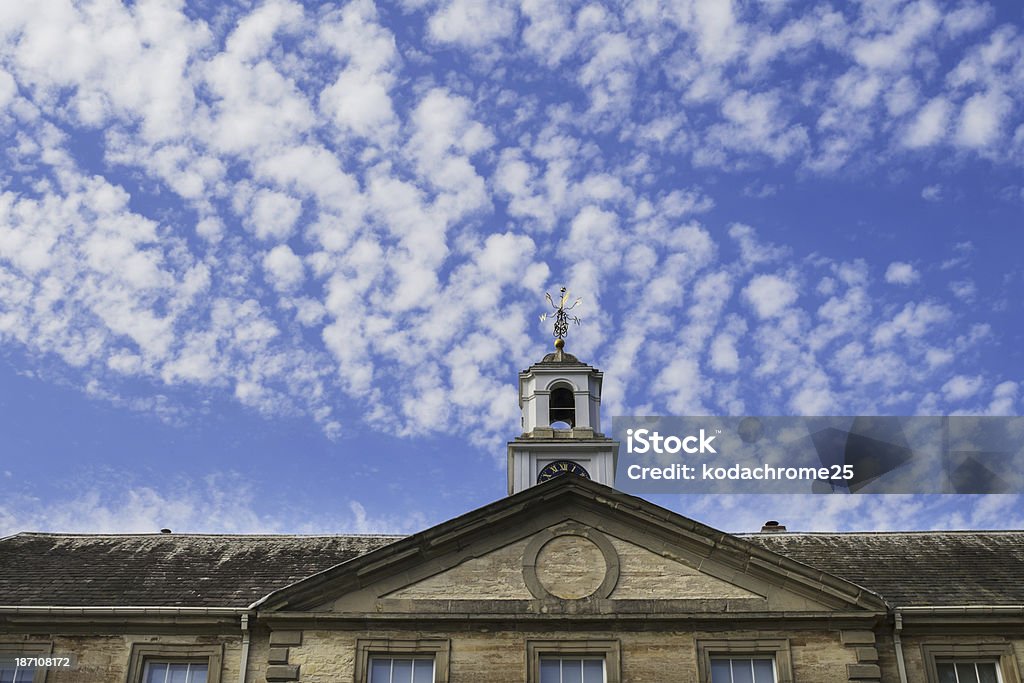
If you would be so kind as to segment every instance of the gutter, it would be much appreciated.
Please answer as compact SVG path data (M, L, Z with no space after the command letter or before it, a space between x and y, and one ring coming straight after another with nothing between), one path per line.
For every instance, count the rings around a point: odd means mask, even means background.
M242 645L240 657L239 672L239 683L245 683L246 679L247 667L249 655L250 641L249 619L250 615L247 613L241 615L240 623L242 634Z
M937 606L903 607L894 608L897 614L901 613L910 616L997 616L1024 616L1024 606L1020 605L967 605L965 606Z
M86 607L58 606L10 606L0 605L0 614L10 614L32 616L92 616L99 615L122 616L212 616L217 617L240 616L248 614L248 608L242 607L177 607L155 606L90 606Z
M898 672L901 683L907 683L907 676L903 649L901 639L901 633L903 626L902 613L898 607L895 612L894 635L894 643Z

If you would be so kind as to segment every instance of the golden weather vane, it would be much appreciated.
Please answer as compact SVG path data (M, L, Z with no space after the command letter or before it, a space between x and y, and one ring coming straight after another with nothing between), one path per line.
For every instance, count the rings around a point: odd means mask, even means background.
M555 344L556 348L560 349L564 347L564 339L568 331L569 321L579 325L581 321L579 317L567 313L581 303L582 299L578 297L568 308L566 305L570 295L566 287L562 286L560 290L561 297L559 303L556 305L549 293L545 294L546 299L554 310L554 313L545 313L540 315L540 320L544 321L548 319L549 315L554 317L554 327L553 334L556 339Z

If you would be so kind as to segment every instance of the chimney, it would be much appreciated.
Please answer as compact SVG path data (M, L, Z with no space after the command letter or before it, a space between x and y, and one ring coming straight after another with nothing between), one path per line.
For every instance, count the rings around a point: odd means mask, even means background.
M773 520L770 520L765 522L761 529L761 533L785 533L787 530L786 526L782 525L777 521Z

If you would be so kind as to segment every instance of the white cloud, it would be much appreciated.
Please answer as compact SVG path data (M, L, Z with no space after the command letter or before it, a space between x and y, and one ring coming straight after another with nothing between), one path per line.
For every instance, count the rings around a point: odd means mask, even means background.
M972 377L963 375L956 375L949 380L942 386L942 390L945 395L947 401L953 402L962 401L974 397L982 388L984 384L983 378L979 376Z
M276 288L283 290L292 290L301 284L304 278L304 269L301 259L284 243L271 250L264 256L263 265Z
M920 275L913 265L909 263L899 261L890 263L885 272L885 280L887 283L894 284L908 285L916 282L920 279Z
M973 302L977 294L977 287L974 281L970 279L964 279L951 282L949 285L950 290L956 298L966 303Z
M912 338L920 338L951 318L951 312L946 306L932 302L912 303L907 304L890 320L885 322L878 326L873 335L873 339L876 344L885 345L892 343L899 337Z
M943 190L942 185L929 185L924 187L921 192L921 197L927 201L935 202L942 200Z
M262 510L253 486L236 474L210 474L199 480L163 480L156 484L133 481L134 473L123 473L117 481L99 481L74 496L46 501L37 498L14 494L0 503L0 537L23 531L50 531L64 533L157 533L165 527L176 533L227 533L231 534L306 533L336 533L339 527L355 533L376 534L409 534L429 526L426 516L419 512L375 515L368 513L364 504L356 500L348 501L349 514L321 514L310 516L308 510L277 510L271 515Z
M960 7L946 15L943 19L943 26L951 37L956 38L979 29L990 22L994 14L994 9L990 4L971 1L962 3Z
M479 0L450 0L431 16L428 22L429 34L434 40L445 43L454 43L477 48L487 45L508 35L515 25L516 14L502 3L486 2Z
M998 91L990 91L985 93L977 94L968 99L962 107L955 138L958 145L973 148L980 148L990 146L998 139L1006 117L1011 110L1011 104L1007 97Z
M854 56L862 65L876 69L906 69L914 55L912 51L916 44L928 36L941 23L942 15L936 6L927 0L907 4L900 17L894 17L891 31L876 34L867 39L855 39L852 44Z
M394 35L379 24L376 9L370 0L356 0L332 15L319 26L318 37L327 47L348 63L346 68L339 73L336 80L322 91L319 98L320 107L330 115L339 127L382 144L389 142L397 133L398 122L390 94L396 80L394 70L398 56Z
M741 362L737 346L738 338L747 331L747 324L739 317L731 317L724 329L715 336L711 342L709 358L711 368L724 373L735 373L739 371Z
M1013 381L1004 381L996 386L993 390L991 403L988 405L987 414L998 416L1009 415L1018 415L1016 409L1017 399L1020 392L1020 387L1018 383Z
M753 277L743 291L743 296L753 308L758 317L764 319L778 316L797 300L798 292L796 285L791 281L775 275L758 275Z
M7 72L0 69L0 111L6 108L17 93L17 85L12 76Z
M949 102L944 97L938 96L928 101L918 112L904 134L902 141L904 145L910 148L918 148L931 146L941 141L946 135L948 128L948 121L951 107Z
M729 95L722 104L722 113L726 123L711 126L707 138L715 145L705 145L696 152L694 160L699 166L723 163L730 154L741 153L745 156L751 152L761 153L776 162L782 162L804 150L808 144L807 130L802 126L791 122L783 107L783 97L779 91L752 93L740 90Z
M262 189L256 192L252 200L249 218L249 225L258 238L271 241L282 241L287 239L293 232L302 211L302 206L299 200L286 194L268 189Z
M576 43L577 37L571 29L567 7L560 3L551 3L544 0L523 0L520 8L528 23L523 30L522 37L527 48L536 55L549 67L557 65L571 53Z
M529 302L563 278L586 298L585 324L573 339L574 350L608 366L609 398L624 406L642 399L651 410L764 408L817 411L831 405L872 408L915 405L952 375L979 376L978 348L996 335L953 330L951 300L987 297L980 279L969 292L963 272L932 301L910 300L907 290L872 286L879 263L843 263L791 241L781 226L765 239L738 219L727 190L734 169L772 182L743 182L747 196L799 198L815 173L895 178L921 160L934 161L948 193L976 157L1011 172L1023 157L1009 136L1018 128L1020 34L1013 26L988 28L989 8L967 2L952 9L925 2L803 8L727 2L633 3L623 8L542 3L408 2L393 12L358 0L320 11L292 1L233 7L204 22L174 3L112 4L92 12L67 3L39 13L28 3L8 3L5 25L19 39L0 43L0 121L8 140L0 209L0 334L6 345L70 370L92 397L139 406L122 386L199 386L269 414L305 414L334 437L340 429L334 406L392 434L423 434L439 427L489 447L515 426L514 374L542 333ZM890 263L884 281L908 285L936 263ZM486 348L467 386L453 364ZM461 403L463 395L484 401L494 423L478 429L479 407ZM654 377L659 390L638 400L631 383ZM968 267L970 255L960 248L942 268ZM381 390L397 381L414 388L412 397ZM730 376L749 367L753 374L741 390ZM702 187L686 184L695 164L700 166Z
M967 529L1017 529L1024 525L1024 496L1014 495L972 496L938 495L889 495L724 495L687 496L684 503L687 514L717 528L732 532L757 533L766 520L776 520L785 525L789 531L852 531L861 532L915 529L932 530Z
M270 0L259 7L251 14L240 21L228 40L226 46L228 51L241 60L252 60L265 54L272 44L275 34L279 31L295 30L302 21L303 15L301 6L293 2Z
M777 261L785 257L788 253L786 249L775 245L764 243L758 240L754 229L748 225L737 223L729 227L728 235L739 245L742 262L748 266L754 266L764 263L769 263Z

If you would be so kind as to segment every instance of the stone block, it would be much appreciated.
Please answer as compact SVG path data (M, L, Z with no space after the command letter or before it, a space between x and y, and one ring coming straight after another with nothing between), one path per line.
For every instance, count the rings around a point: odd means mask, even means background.
M876 642L875 635L872 631L862 630L852 631L854 630L845 630L841 632L841 641L843 645L872 645Z
M290 631L272 631L270 635L270 646L297 646L302 644L302 631Z
M880 668L877 664L847 664L847 671L848 679L852 681L863 681L869 679L879 679L881 675Z
M268 662L272 664L284 664L288 662L288 655L289 649L286 647L270 647L268 655Z
M268 665L266 673L266 679L268 682L283 681L296 681L299 677L299 665L279 665Z
M863 663L878 662L878 653L876 648L872 647L858 647L855 649L858 662Z

